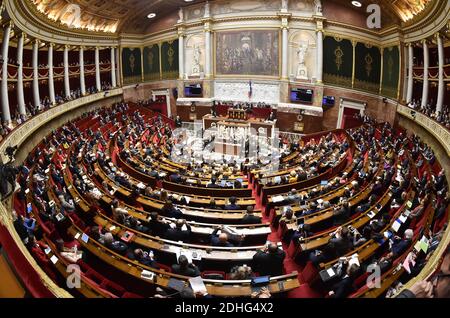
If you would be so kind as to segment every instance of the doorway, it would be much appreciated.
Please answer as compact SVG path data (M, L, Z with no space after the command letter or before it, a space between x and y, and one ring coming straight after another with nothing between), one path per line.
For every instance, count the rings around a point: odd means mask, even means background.
M347 129L359 126L362 122L357 118L355 118L355 114L365 115L364 114L367 103L356 101L345 99L341 99L339 110L338 119L336 129Z

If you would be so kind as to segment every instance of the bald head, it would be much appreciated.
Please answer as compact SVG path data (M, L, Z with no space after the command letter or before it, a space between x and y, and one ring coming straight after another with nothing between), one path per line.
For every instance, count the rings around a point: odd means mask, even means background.
M268 247L269 254L270 253L276 253L278 249L278 246L274 243L270 243Z
M226 243L228 240L228 235L225 233L221 233L218 238L220 239L218 240L222 243Z

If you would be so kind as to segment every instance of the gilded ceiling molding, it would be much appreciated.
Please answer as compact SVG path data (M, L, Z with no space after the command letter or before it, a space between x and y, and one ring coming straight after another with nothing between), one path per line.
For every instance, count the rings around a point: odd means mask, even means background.
M101 43L102 46L117 45L117 35L102 36L92 32L88 32L66 31L62 28L48 23L44 23L25 6L25 1L19 0L4 0L3 2L9 15L17 27L32 37L40 39L45 42L53 42L59 44L63 44L70 43L77 46L81 45L92 46Z

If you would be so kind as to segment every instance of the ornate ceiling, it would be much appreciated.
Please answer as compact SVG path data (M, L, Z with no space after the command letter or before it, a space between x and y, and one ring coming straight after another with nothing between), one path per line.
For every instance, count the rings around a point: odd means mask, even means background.
M113 33L142 33L156 20L176 11L180 7L205 2L202 0L195 0L188 2L181 0L23 0L28 2L40 14L54 21L60 22L65 25L71 28L76 28L93 31ZM358 9L351 5L351 0L323 0L324 4L328 1L338 3L349 8L365 12L367 5L374 3L380 4L385 21L389 21L389 23L400 23L409 21L423 10L429 2L438 0L360 0L362 7ZM146 18L149 13L156 13L156 17L153 19ZM311 0L290 0L293 1L313 1ZM263 0L247 0L250 1L265 1Z

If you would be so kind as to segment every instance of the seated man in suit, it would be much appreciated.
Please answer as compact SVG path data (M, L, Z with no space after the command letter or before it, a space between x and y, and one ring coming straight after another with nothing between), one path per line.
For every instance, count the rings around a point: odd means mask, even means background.
M166 233L167 230L169 226L167 222L156 212L151 212L150 214L150 218L148 224L148 225L151 235L156 236L161 236Z
M229 200L229 204L225 205L225 210L240 210L241 208L240 206L236 204L237 200L237 198L235 197L230 197Z
M127 250L128 248L126 244L120 241L114 239L113 235L111 233L107 232L103 237L104 243L105 246L110 249L120 254L124 254Z
M221 187L217 184L216 183L216 178L214 177L212 177L210 181L211 182L207 184L207 188L218 188Z
M395 258L396 258L406 251L406 250L411 244L414 234L413 230L409 229L406 229L404 233L404 237L402 240L400 237L396 236L392 242L391 249L392 252Z
M234 247L234 245L233 244L229 242L229 238L227 232L226 234L223 228L224 227L219 227L215 229L211 235L211 244L212 246L225 247ZM218 232L221 231L221 232L219 235Z
M283 250L278 248L278 247L275 243L271 243L263 249L265 250L261 250L256 253L253 258L253 268L262 276L268 275L273 276L278 276L283 275L284 268L283 264L286 254Z
M191 233L191 229L190 225L188 225L184 219L180 219L176 221L175 228L173 228L169 227L166 232L164 236L166 239L178 242L178 241L187 242L189 241Z
M241 223L242 224L257 224L261 223L261 218L258 216L256 216L252 213L254 213L254 209L253 206L248 206L247 209L247 211L244 217L242 218Z
M172 265L172 272L179 275L194 277L200 276L200 272L198 268L198 267L193 264L189 263L188 258L184 255L180 255L178 259L178 264L176 264Z
M169 180L171 182L176 183L180 183L181 181L181 177L179 173L178 172L174 172L174 173L170 175Z
M344 298L351 294L353 290L353 283L360 269L360 267L356 264L351 264L353 265L348 265L346 272L346 274L340 281L335 284L329 294L331 298Z

